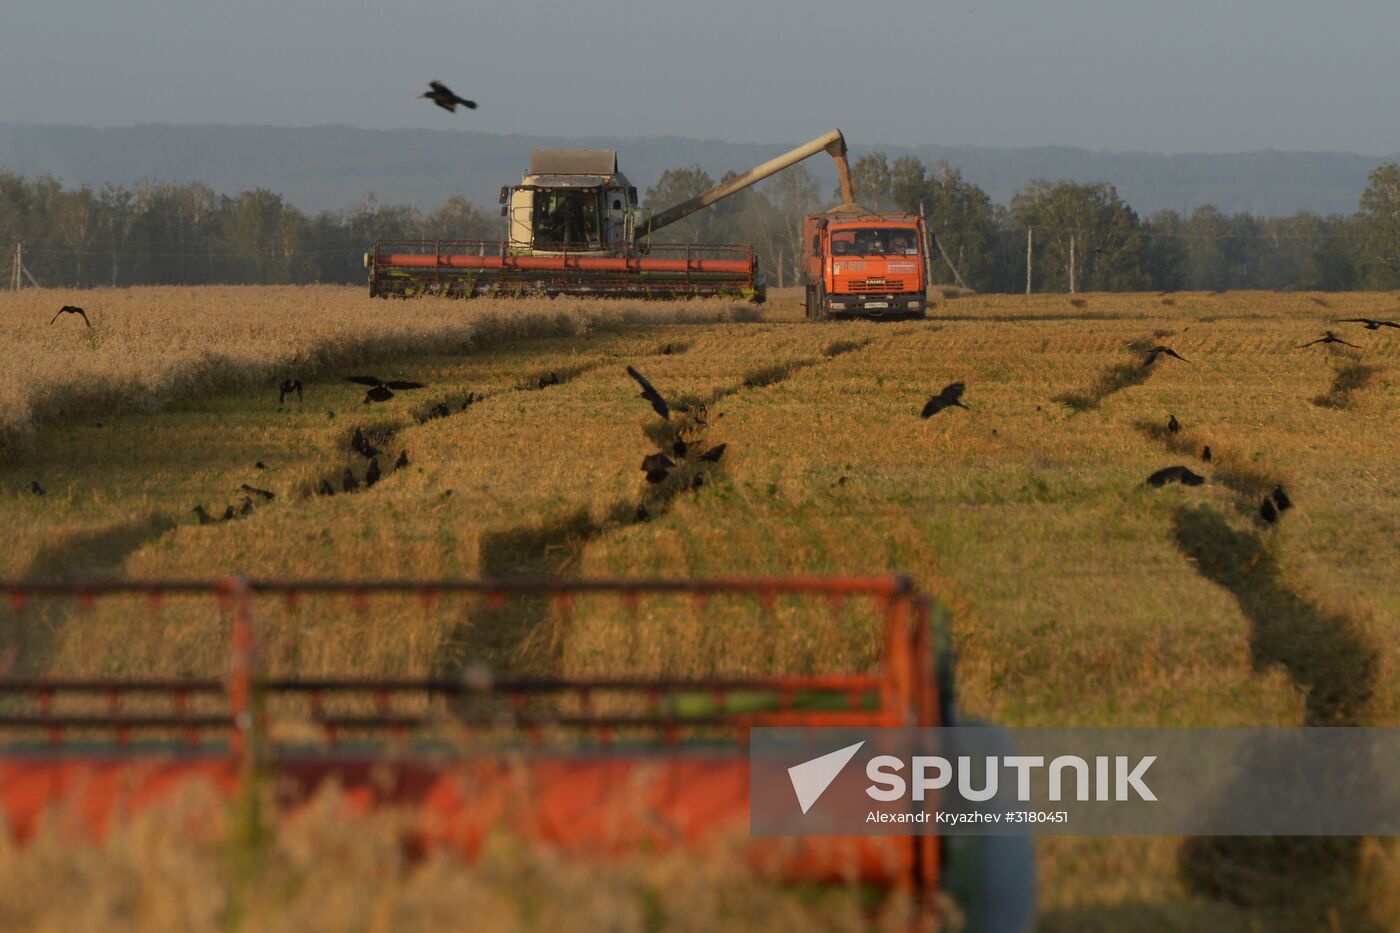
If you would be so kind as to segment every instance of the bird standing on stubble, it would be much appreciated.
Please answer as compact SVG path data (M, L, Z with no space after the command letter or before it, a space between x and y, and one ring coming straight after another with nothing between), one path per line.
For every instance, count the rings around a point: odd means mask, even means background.
M382 474L377 457L371 458L364 482L367 489L378 482Z
M1202 460L1206 462L1212 462L1212 452L1209 445L1204 445L1202 452Z
M1265 497L1261 502L1260 511L1261 518L1267 523L1272 524L1277 522L1279 517L1279 513L1273 501L1269 497Z
M1293 503L1280 483L1276 485L1270 497L1280 513L1293 507Z
M1169 414L1169 420L1167 426L1169 433L1174 434L1180 433L1182 426L1174 414Z
M347 493L355 491L359 488L359 483L352 471L348 467L343 471L342 484L343 491Z
M205 510L202 504L198 504L191 510L197 517L200 525L207 525L214 521L213 517Z
M279 388L279 405L283 404L288 396L295 393L299 402L303 400L303 388L300 380L292 379L288 378L283 381Z

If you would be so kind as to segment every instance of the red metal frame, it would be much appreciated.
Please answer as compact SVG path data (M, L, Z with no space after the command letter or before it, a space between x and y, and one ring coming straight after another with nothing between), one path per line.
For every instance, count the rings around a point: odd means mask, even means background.
M565 244L547 254L517 254L504 241L383 239L376 241L369 257L372 296L430 293L467 297L474 295L510 295L520 290L526 293L663 296L746 294L761 302L764 290L751 245L657 244L604 256L586 244Z
M658 845L696 844L721 830L747 827L747 732L751 726L871 726L938 725L942 713L929 604L904 577L635 580L319 581L268 580L75 582L0 581L0 590L20 614L33 599L75 598L86 609L100 598L145 597L153 607L168 595L204 595L218 600L230 623L230 658L227 679L7 679L0 675L0 805L22 838L34 830L44 810L77 799L91 833L102 834L116 814L158 804L172 785L200 779L229 796L251 787L260 774L276 775L282 807L294 811L327 780L341 783L357 806L391 803L416 805L424 818L417 844L447 844L471 855L491 828L504 825L570 851L633 850L642 839ZM884 655L877 673L728 678L528 677L472 671L458 678L285 678L258 674L253 609L258 598L346 597L359 608L375 594L417 595L426 604L454 593L473 595L494 608L512 599L548 597L564 608L585 594L610 594L631 606L646 596L687 594L700 609L716 594L748 594L764 610L782 596L873 599L885 619ZM820 879L848 876L853 866L868 880L930 891L937 885L939 857L935 837L803 841L795 847L751 840L750 857L789 876ZM323 742L309 747L276 740L268 725L272 705L285 720L293 707L322 732ZM125 712L126 697L168 697L167 712ZM762 692L763 709L734 710L727 703L737 691ZM628 698L628 713L593 714L599 696ZM54 705L96 697L103 697L103 709L58 713ZM713 707L693 716L677 712L677 702L708 696ZM463 744L413 744L438 725ZM480 738L517 738L481 752ZM489 711L470 707L484 698L494 698ZM424 699L441 705L441 712L423 711ZM226 713L208 710L221 697ZM37 733L44 741L16 742Z

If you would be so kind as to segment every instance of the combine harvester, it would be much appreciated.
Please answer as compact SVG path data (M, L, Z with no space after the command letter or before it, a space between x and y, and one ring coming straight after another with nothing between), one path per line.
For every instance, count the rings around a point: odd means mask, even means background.
M661 298L719 296L763 302L766 289L751 245L653 244L654 233L822 151L831 155L837 164L844 203L854 203L843 134L836 129L655 215L637 205L637 191L618 170L616 150L535 150L521 184L501 188L502 216L507 218L507 239L499 241L379 240L365 257L372 297L425 295L515 297L564 294L597 297Z
M893 726L954 724L947 614L899 577L646 581L256 582L0 583L11 604L11 625L50 624L57 612L89 626L107 612L155 616L169 603L229 638L233 650L225 678L28 679L0 676L0 820L22 845L55 812L69 830L100 839L119 821L172 804L181 790L198 784L225 801L271 792L284 819L293 819L320 787L339 785L351 810L390 806L416 814L404 843L412 853L441 846L474 857L489 834L501 830L578 857L594 859L652 850L731 847L767 878L814 882L859 880L931 899L946 887L944 841L934 836L777 838L748 836L748 730L755 726ZM258 669L254 616L298 611L314 599L326 611L411 613L469 609L480 614L543 606L565 625L603 613L624 613L640 642L647 628L694 612L706 633L728 623L763 643L792 633L777 617L812 621L822 611L883 628L882 657L871 672L736 677L524 676L469 669L459 676L418 679L269 676ZM984 898L1025 873L990 878L975 864Z

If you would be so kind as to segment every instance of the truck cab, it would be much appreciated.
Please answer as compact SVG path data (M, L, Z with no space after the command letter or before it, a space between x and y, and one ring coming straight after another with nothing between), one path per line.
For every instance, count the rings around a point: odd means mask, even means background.
M845 316L882 317L924 317L927 286L925 252L927 240L923 223L918 215L837 208L824 214L807 216L804 221L804 272L807 318L815 320Z

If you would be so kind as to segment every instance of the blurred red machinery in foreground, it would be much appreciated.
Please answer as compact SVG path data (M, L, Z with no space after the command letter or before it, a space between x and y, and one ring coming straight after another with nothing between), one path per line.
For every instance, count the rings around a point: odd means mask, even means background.
M933 837L839 837L794 840L748 837L747 734L751 726L902 726L946 723L950 704L946 616L901 577L610 581L304 582L231 579L210 582L0 583L16 625L40 603L65 603L79 613L108 600L145 600L151 613L165 600L190 596L207 599L231 645L227 675L219 679L21 679L0 675L0 809L20 842L35 833L47 811L60 810L68 824L99 839L115 821L160 805L186 784L203 783L230 800L264 781L282 812L291 815L328 781L338 783L351 807L401 806L415 812L414 849L448 846L471 857L488 833L503 829L584 857L699 845L712 838L737 838L757 869L776 878L817 881L853 878L931 895L940 885L940 840ZM875 673L731 678L526 677L469 668L459 676L411 679L272 677L258 670L255 611L271 598L291 606L309 598L339 600L363 612L370 598L386 594L432 602L460 595L497 608L515 601L547 599L567 613L578 599L612 599L633 612L640 599L681 597L702 615L713 598L748 600L760 621L778 599L817 611L863 601L884 620L883 655ZM278 728L295 719L301 731Z

